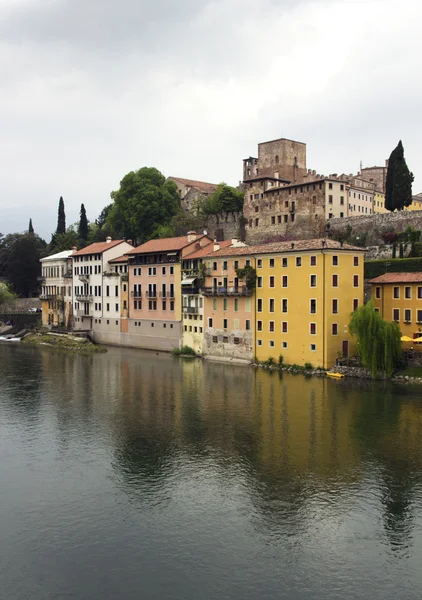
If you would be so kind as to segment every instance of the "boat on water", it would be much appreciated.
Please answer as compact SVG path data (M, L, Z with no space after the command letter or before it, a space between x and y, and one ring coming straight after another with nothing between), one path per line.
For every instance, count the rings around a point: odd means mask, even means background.
M6 336L0 336L0 341L11 342L20 342L21 340L22 339L18 337Z
M327 376L338 379L344 378L344 374L335 372L326 372Z

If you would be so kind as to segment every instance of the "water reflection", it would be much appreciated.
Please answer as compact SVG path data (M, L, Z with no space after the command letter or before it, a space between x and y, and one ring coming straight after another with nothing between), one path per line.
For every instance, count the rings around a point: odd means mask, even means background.
M422 516L422 403L419 389L371 383L335 381L267 372L238 366L179 359L147 352L112 349L105 355L77 357L36 349L0 347L1 373L0 409L5 431L10 424L25 429L25 421L36 419L37 427L29 434L33 444L41 433L50 432L55 448L48 451L70 469L91 458L90 469L102 469L111 482L110 494L124 494L136 510L172 510L185 529L206 527L206 535L222 521L232 536L262 536L265 544L278 545L289 565L315 564L316 571L328 568L324 561L344 555L357 571L366 569L359 548L368 546L380 553L383 535L391 552L403 557L412 557Z

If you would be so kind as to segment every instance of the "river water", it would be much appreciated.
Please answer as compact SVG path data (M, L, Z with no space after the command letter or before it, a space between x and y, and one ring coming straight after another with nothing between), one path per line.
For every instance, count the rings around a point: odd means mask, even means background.
M259 600L271 599L348 600L419 600L422 596L422 387L326 380L193 360L185 360L151 352L112 348L105 354L81 357L13 344L0 344L0 598L7 600L96 599Z

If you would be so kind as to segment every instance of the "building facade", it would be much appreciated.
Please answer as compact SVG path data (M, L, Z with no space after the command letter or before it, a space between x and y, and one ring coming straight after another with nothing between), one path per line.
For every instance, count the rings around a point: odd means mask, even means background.
M387 273L371 280L371 297L377 312L379 312L382 318L388 321L395 322L399 325L402 334L414 339L422 336L422 272L417 272L413 273ZM422 344L415 344L414 348L418 350L422 350Z
M175 183L181 200L181 207L186 212L195 211L199 203L209 195L215 192L217 188L217 184L213 184L200 181L192 180L172 176L167 178Z
M349 216L360 216L374 214L375 184L359 178L355 177L350 179L348 187L348 206Z
M68 327L72 325L72 255L75 250L69 250L60 252L40 260L42 274L40 278L42 291L40 297L42 304L42 323L44 327L61 326Z

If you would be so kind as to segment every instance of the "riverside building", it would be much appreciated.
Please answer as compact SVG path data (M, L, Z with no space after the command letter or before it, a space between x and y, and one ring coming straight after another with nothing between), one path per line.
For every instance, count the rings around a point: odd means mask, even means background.
M47 327L58 326L62 325L68 328L72 323L72 259L71 259L74 249L60 252L40 260L42 274L39 278L42 289L40 298L42 302L42 324Z

